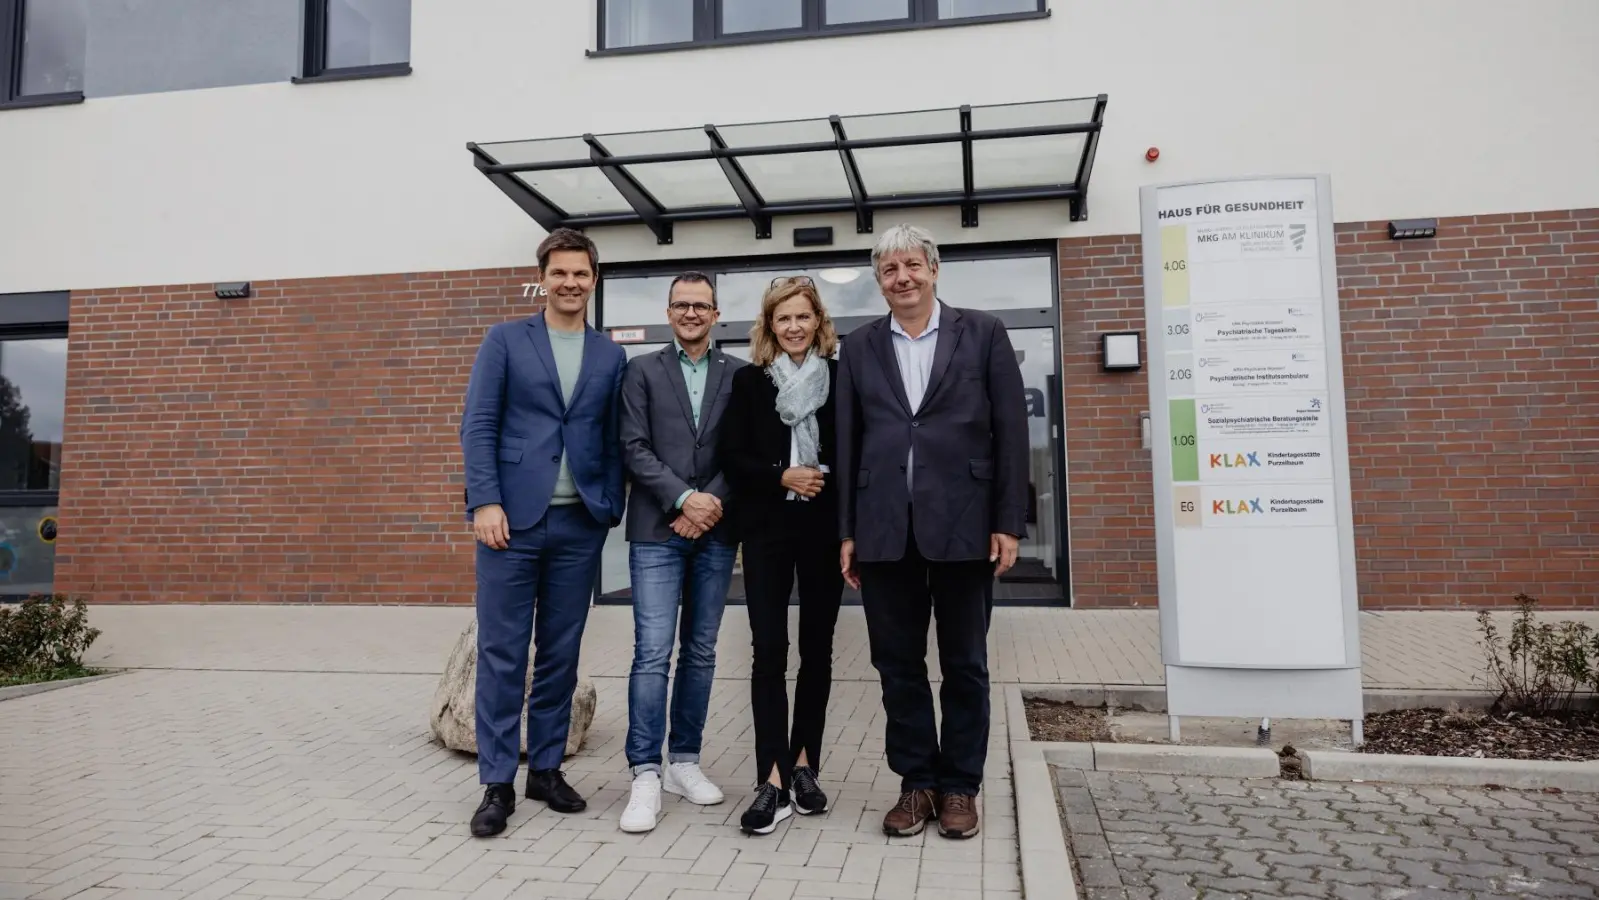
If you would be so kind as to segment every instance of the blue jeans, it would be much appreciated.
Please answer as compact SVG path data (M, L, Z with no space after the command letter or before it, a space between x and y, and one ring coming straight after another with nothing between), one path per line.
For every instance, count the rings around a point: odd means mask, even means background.
M692 541L676 536L665 542L633 543L630 547L630 567L635 627L635 648L629 683L629 725L625 754L632 774L661 770L663 734L666 729L670 659L676 631L682 630L676 677L671 696L671 730L668 749L669 762L698 762L716 661L716 644L730 584L737 545L703 538Z

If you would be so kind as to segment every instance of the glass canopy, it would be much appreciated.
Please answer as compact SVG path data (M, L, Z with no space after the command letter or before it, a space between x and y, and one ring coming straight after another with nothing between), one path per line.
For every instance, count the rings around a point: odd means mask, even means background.
M467 145L477 168L544 228L642 224L650 228L661 244L671 243L675 222L748 217L760 238L770 238L773 216L854 211L858 233L871 232L874 211L904 207L961 206L963 226L976 227L981 204L1064 199L1074 222L1086 216L1087 189L1108 98L1096 97L998 105L662 130Z

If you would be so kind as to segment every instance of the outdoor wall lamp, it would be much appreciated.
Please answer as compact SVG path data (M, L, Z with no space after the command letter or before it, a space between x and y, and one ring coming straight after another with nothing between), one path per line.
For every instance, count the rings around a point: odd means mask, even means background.
M1102 369L1107 372L1118 371L1137 371L1142 365L1140 354L1140 331L1106 333L1102 335Z
M250 282L239 282L237 283L220 283L215 286L215 296L219 299L235 299L248 298L253 294Z
M1431 238L1436 237L1438 222L1436 218L1428 219L1397 220L1388 222L1388 232L1390 239L1398 240L1424 238Z

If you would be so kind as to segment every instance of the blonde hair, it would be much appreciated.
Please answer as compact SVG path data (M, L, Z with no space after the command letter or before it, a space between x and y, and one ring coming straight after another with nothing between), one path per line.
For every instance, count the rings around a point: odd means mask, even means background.
M836 351L838 340L835 328L814 284L807 278L788 278L776 282L767 288L762 300L760 316L751 328L751 363L762 368L769 365L783 352L772 328L772 319L777 306L796 296L804 296L808 298L817 317L817 328L813 336L813 346L820 356L831 358Z

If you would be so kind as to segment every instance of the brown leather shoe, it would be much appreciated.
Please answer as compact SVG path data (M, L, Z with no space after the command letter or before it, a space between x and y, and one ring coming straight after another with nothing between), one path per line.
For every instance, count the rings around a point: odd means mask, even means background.
M942 835L949 838L960 839L969 838L979 832L979 817L974 796L963 794L947 794L943 796L939 816L939 830Z
M919 834L923 831L926 822L937 815L937 800L935 792L929 789L921 789L902 793L897 804L885 815L883 827L886 835L907 837Z

